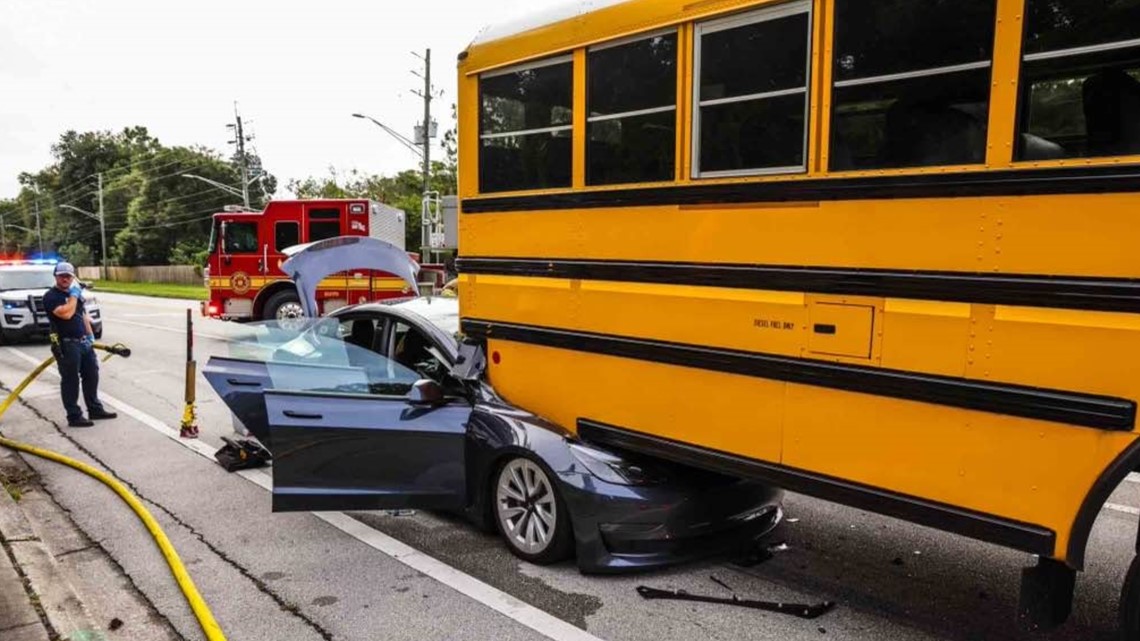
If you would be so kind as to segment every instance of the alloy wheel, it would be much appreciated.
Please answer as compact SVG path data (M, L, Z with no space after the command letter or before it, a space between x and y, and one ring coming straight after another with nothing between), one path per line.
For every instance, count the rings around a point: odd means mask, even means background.
M526 554L535 555L542 553L549 547L556 534L559 517L556 498L550 480L544 470L533 461L523 458L516 458L505 465L500 472L496 490L496 512L503 535L513 547Z

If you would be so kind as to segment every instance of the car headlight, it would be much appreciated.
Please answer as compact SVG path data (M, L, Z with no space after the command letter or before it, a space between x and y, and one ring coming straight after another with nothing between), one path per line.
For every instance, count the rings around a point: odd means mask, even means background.
M4 309L16 309L27 308L28 304L26 300L4 300L3 303Z
M570 443L569 448L574 458L586 468L594 476L604 481L620 485L652 485L664 482L664 477L658 472L643 464L631 462L607 452L579 443Z
M91 295L85 294L84 299L85 303L90 305L97 304L97 298Z

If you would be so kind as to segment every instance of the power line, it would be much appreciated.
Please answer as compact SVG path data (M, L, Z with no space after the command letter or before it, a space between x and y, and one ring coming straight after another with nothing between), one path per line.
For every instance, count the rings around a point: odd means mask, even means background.
M60 191L50 192L54 200L70 204L77 202L82 196L77 196L80 192L93 186L85 183L94 181L100 173L106 178L116 179L129 174L134 169L143 167L149 163L154 163L173 154L188 151L202 155L209 155L184 148L171 148L154 155L132 162L125 166L114 166L103 172L95 172L72 182ZM143 170L147 172L155 172L181 163L188 164L192 167L201 167L203 161L190 158L179 158L167 162L155 164ZM151 180L157 180L185 172L181 171L156 177L147 177ZM209 159L222 163L226 162L223 157L214 158Z

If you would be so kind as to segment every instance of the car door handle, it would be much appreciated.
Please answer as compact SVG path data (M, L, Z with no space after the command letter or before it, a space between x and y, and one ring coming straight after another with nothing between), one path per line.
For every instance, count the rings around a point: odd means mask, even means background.
M261 383L257 381L244 380L233 378L228 378L227 383L234 386L261 386Z
M322 419L324 415L320 414L307 413L290 410L284 410L283 412L285 416L298 419Z
M822 334L835 335L837 330L836 325L832 324L822 324L818 323L814 325L813 330L815 333Z

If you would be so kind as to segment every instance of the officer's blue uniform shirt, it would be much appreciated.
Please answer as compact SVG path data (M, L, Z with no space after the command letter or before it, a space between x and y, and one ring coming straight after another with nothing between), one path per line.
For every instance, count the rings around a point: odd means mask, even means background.
M78 299L75 314L67 321L53 314L55 309L67 303L70 292L61 290L56 287L52 287L45 293L43 301L52 329L62 338L84 338L87 334L86 326L84 319L86 311L82 299Z

